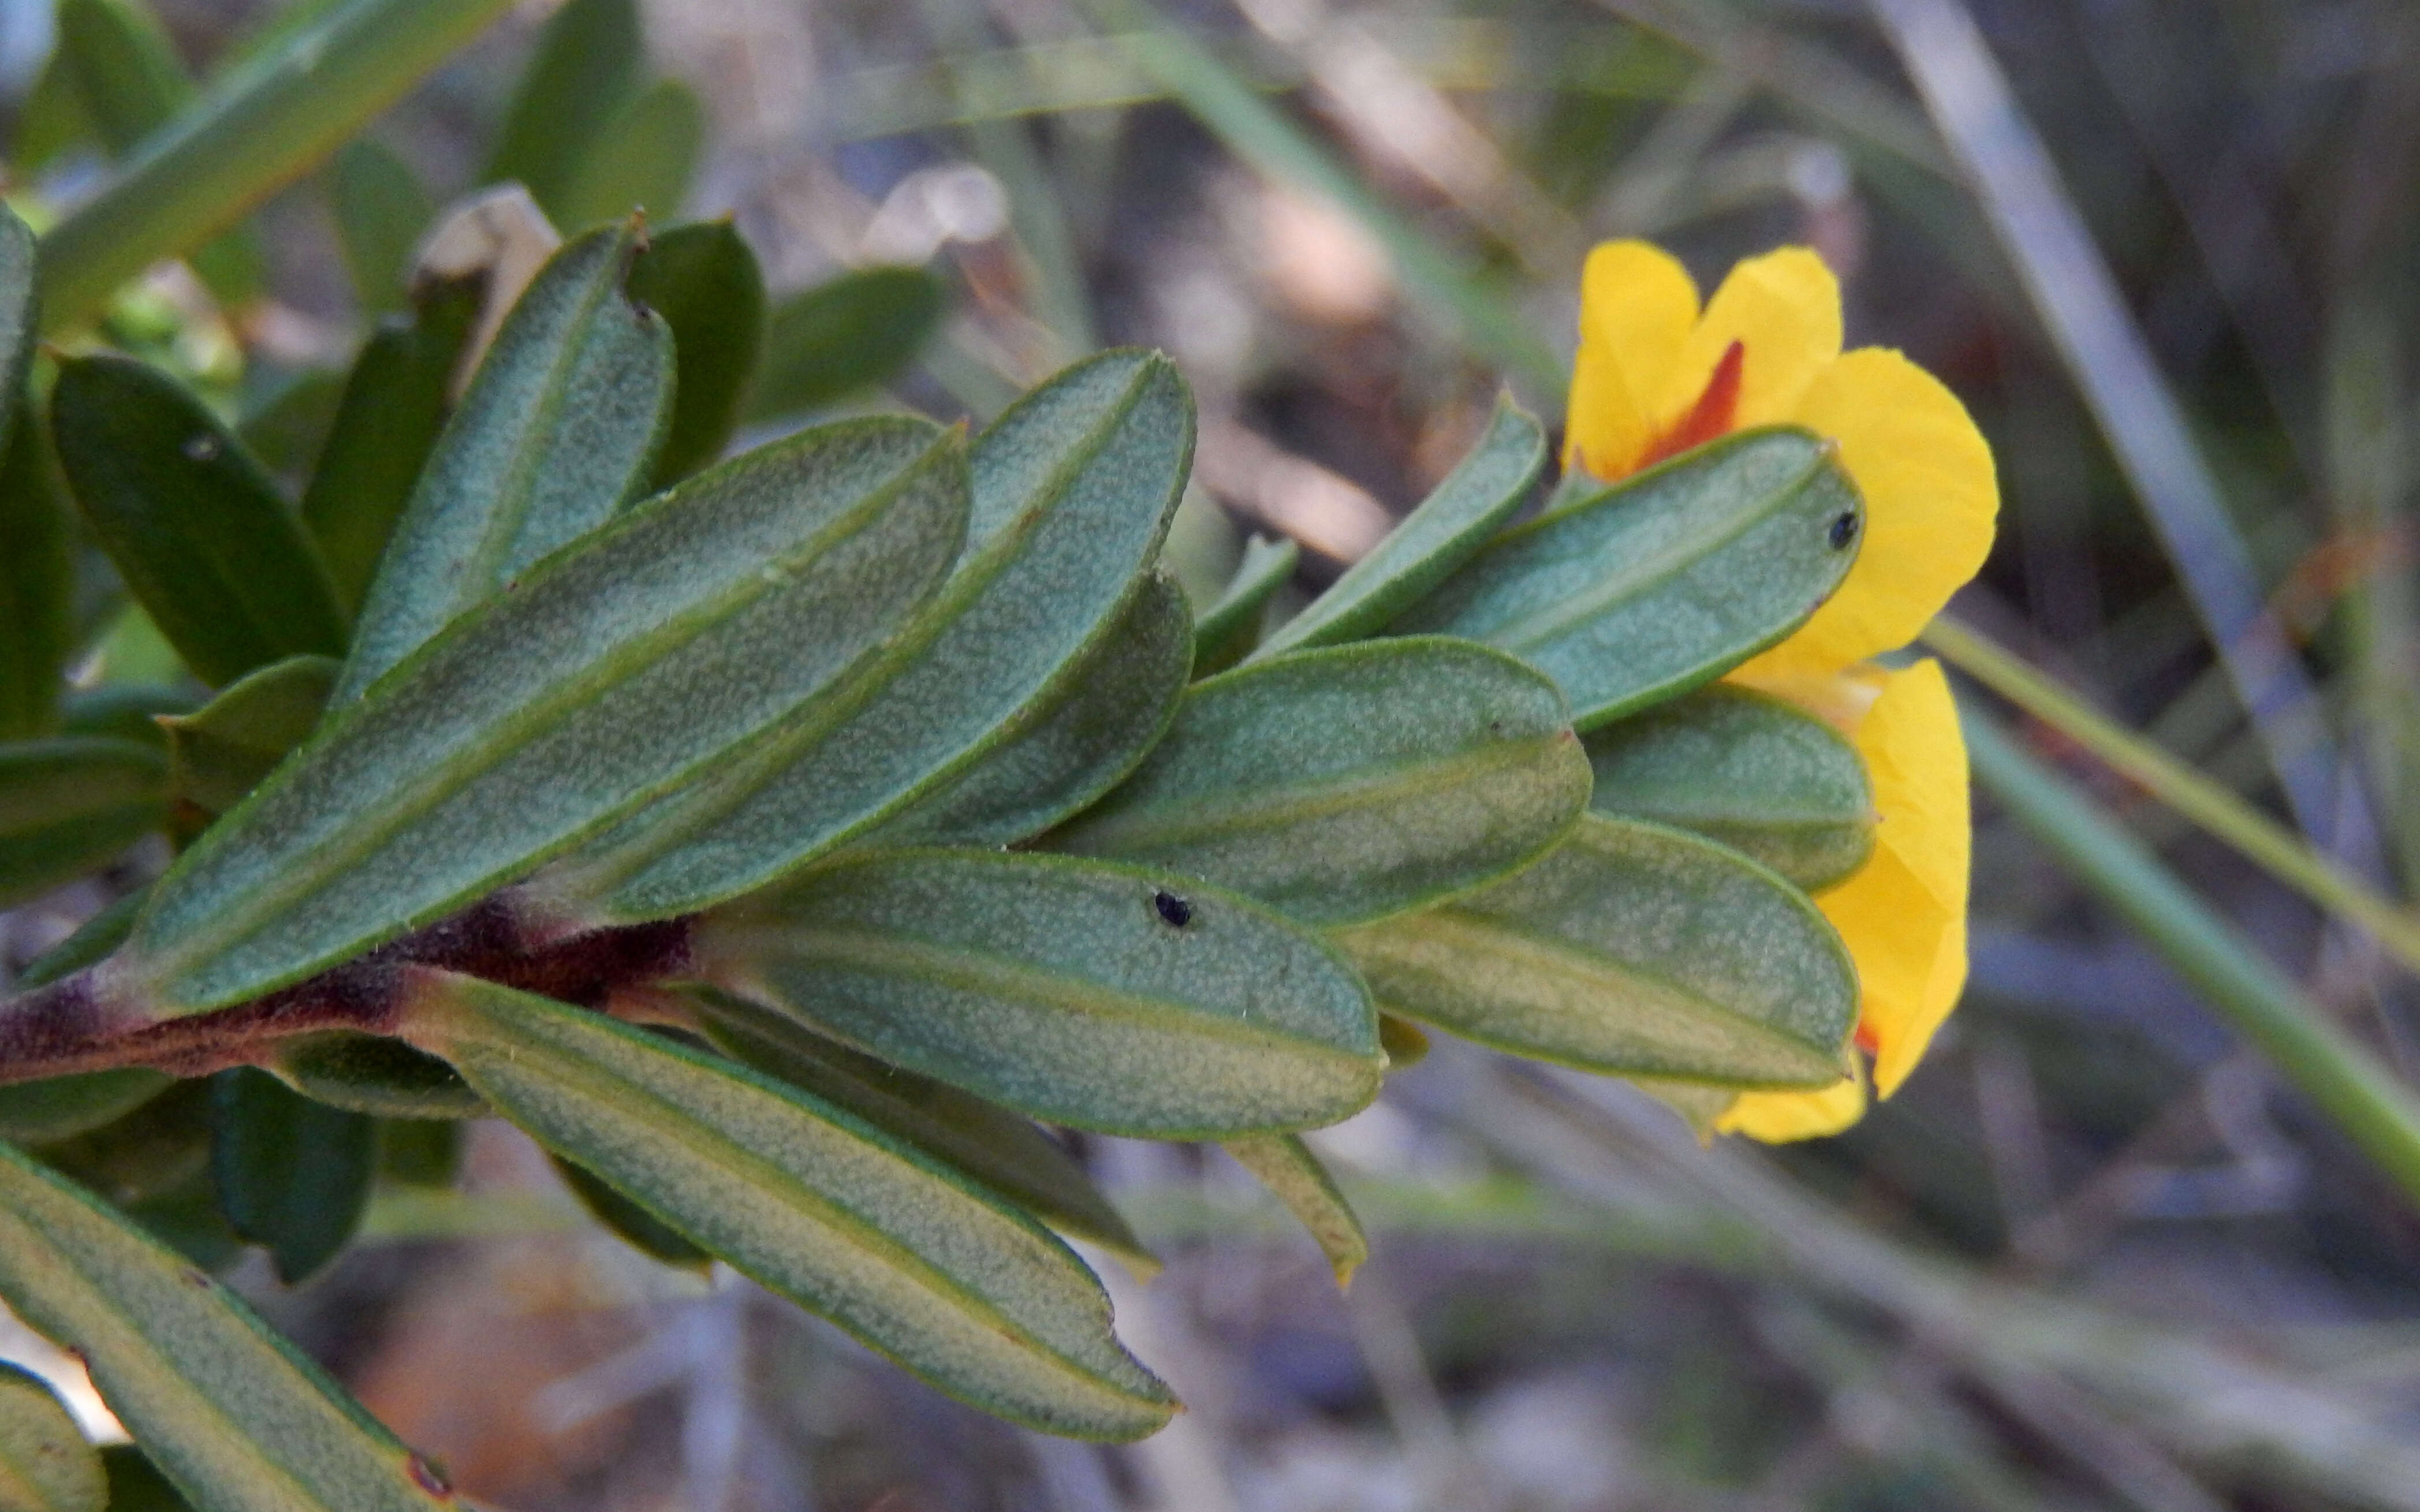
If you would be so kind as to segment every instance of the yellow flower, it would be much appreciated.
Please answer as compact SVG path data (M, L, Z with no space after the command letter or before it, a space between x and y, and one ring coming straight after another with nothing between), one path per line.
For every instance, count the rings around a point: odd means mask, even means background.
M1838 283L1814 252L1790 247L1738 264L1701 310L1692 279L1670 255L1640 241L1599 245L1584 270L1580 344L1567 427L1566 464L1611 481L1738 428L1790 423L1833 440L1867 506L1860 554L1840 588L1792 636L1733 671L1730 679L1791 700L1841 729L1865 761L1875 796L1876 845L1865 866L1816 900L1844 938L1860 976L1859 1047L1873 1057L1872 1088L1885 1098L1906 1078L1957 1000L1964 981L1970 836L1966 759L1947 682L1935 662L1885 671L1867 658L1905 646L1983 562L1993 534L1998 495L1989 448L1962 405L1942 384L1894 350L1843 350ZM1838 1133L1864 1114L1868 1082L1861 1064L1838 1085L1823 1090L1742 1093L1717 1121L1719 1129L1776 1141Z

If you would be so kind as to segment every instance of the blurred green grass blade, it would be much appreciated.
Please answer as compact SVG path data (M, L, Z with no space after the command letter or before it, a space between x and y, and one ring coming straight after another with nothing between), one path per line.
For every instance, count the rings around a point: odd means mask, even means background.
M673 332L675 364L673 417L654 471L654 486L664 487L719 458L739 424L741 411L763 355L767 323L767 295L758 260L734 224L724 220L675 226L650 235L648 246L632 270L627 285L631 298L662 316Z
M756 424L770 423L887 383L909 366L940 323L948 295L939 277L923 268L871 267L845 273L777 301L768 319L762 366L747 404L747 420Z
M0 744L0 907L12 907L100 867L162 824L167 816L165 764L156 748L106 737L61 736L40 740Z
M1275 1134L1223 1140L1220 1147L1260 1180L1301 1223L1327 1258L1340 1288L1347 1287L1369 1254L1369 1242L1358 1220L1330 1173L1297 1134Z
M1566 364L1548 345L1539 340L1512 300L1378 196L1357 172L1263 97L1253 85L1181 26L1164 20L1145 0L1087 0L1086 8L1106 25L1121 31L1137 62L1241 158L1263 171L1335 202L1385 247L1413 297L1449 317L1474 350L1515 374L1551 406L1559 409L1568 382Z
M1599 812L1642 819L1703 835L1775 870L1803 890L1820 890L1854 872L1871 853L1876 821L1871 789L1863 762L1851 743L1826 724L1781 701L1748 689L1716 683L1591 732L1583 739L1596 778L1590 805Z
M427 1468L225 1288L85 1192L0 1144L0 1296L37 1331L84 1354L101 1397L202 1512L445 1512L457 1504Z
M375 1127L370 1118L307 1099L264 1071L240 1066L212 1077L212 1176L221 1210L240 1237L268 1250L280 1281L292 1287L318 1273L349 1242L365 1208L376 1160Z
M68 1139L115 1121L166 1090L174 1083L163 1072L142 1068L119 1068L0 1086L0 1138L23 1145L41 1145Z
M1297 616L1273 633L1254 655L1256 659L1292 649L1335 643L1374 634L1433 589L1478 550L1527 501L1545 460L1545 437L1537 420L1506 397L1500 397L1487 429L1473 449L1419 506Z
M706 128L703 107L687 84L663 78L632 96L601 128L551 205L544 206L553 223L570 232L640 212L654 220L669 222L679 210L703 149Z
M341 665L332 657L305 656L276 662L247 674L197 711L163 718L167 736L171 798L214 817L230 810L317 727Z
M40 1378L11 1364L0 1362L0 1506L14 1512L108 1512L108 1489L100 1458L62 1402Z
M1578 820L1589 799L1589 768L1554 684L1525 663L1480 645L1441 638L1404 638L1297 653L1193 685L1168 733L1128 780L1049 838L1056 850L1171 869L1236 890L1311 924L1350 924L1395 914L1505 876L1552 850Z
M1969 710L1962 720L1975 774L1983 786L2034 838L2119 915L2242 1036L2256 1046L2416 1202L2420 1202L2420 1097L2315 1001L2251 949L2234 928L2197 898L2108 811L2019 747L1992 719Z
M579 1202L597 1223L640 1252L663 1264L704 1271L715 1257L637 1202L625 1196L585 1167L558 1154L551 1157L557 1171Z
M2233 793L2087 705L1969 625L1944 616L1928 627L1922 640L1957 668L2072 740L2162 803L2218 838L2328 912L2369 933L2413 973L2420 973L2420 918L2373 888Z
M1107 1297L1076 1256L1030 1219L992 1198L900 1140L838 1108L736 1065L571 1007L480 981L428 974L408 1011L409 1032L554 1152L580 1163L677 1230L779 1294L830 1319L939 1388L1014 1421L1069 1436L1125 1440L1156 1430L1175 1407L1164 1389L1113 1337Z
M1786 637L1839 584L1854 560L1864 506L1829 442L1794 428L1745 431L1689 453L1497 537L1392 625L1390 629L1461 636L1508 650L1551 675L1571 702L1575 724L1584 731L1697 687Z
M53 433L66 480L91 529L142 607L195 675L213 687L227 684L255 669L294 655L343 655L348 632L324 564L268 475L197 397L168 375L132 359L104 354L65 361L52 396Z
M327 183L340 246L360 308L374 315L408 312L407 283L415 249L436 216L436 205L411 168L396 153L374 139L363 138L346 146L328 171Z
M1383 1009L1496 1048L1592 1071L1748 1086L1818 1087L1838 1081L1858 1002L1856 976L1838 935L1804 895L1738 854L1680 830L1591 814L1554 856L1493 888L1421 913L1338 933L1338 943L1363 972Z
M882 852L817 868L785 887L706 918L698 940L700 974L724 990L797 1018L821 1033L1045 1122L1148 1137L1199 1138L1326 1125L1358 1110L1376 1093L1380 1065L1373 1018L1360 984L1342 960L1298 925L1237 896L1162 872L1063 857L939 850Z
M549 17L504 118L480 183L520 182L557 226L578 231L589 223L566 220L560 209L587 156L605 141L613 118L640 90L645 66L644 40L636 0L570 0ZM627 214L627 206L610 215Z
M1262 624L1271 598L1292 579L1300 557L1299 546L1290 538L1271 539L1255 534L1246 542L1243 557L1224 592L1203 613L1195 627L1193 675L1203 678L1230 669L1248 656L1260 642Z
M42 332L54 334L74 330L92 318L116 288L160 258L185 253L239 222L275 192L307 173L510 5L512 0L353 0L220 83L144 147L100 193L63 218L41 240Z

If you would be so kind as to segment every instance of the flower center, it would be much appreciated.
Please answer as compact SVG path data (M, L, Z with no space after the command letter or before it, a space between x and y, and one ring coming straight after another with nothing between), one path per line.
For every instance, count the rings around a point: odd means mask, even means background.
M1645 450L1634 471L1642 471L1726 434L1732 428L1741 392L1745 356L1744 343L1735 339L1726 348L1695 403Z

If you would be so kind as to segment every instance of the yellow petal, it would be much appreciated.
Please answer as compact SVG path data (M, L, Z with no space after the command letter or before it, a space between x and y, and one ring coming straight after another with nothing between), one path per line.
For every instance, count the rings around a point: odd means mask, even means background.
M1744 347L1745 363L1733 424L1738 429L1792 420L1810 385L1841 355L1842 323L1838 285L1820 257L1809 249L1792 246L1738 263L1725 279L1689 336L1654 408L1660 424L1668 424L1694 406L1727 348L1736 340Z
M1885 674L1880 694L1851 738L1868 766L1878 818L1873 854L1860 870L1815 902L1840 933L1857 969L1861 988L1860 1029L1874 1046L1876 1092L1886 1098L1903 1082L1959 998L1966 974L1966 924L1971 840L1966 756L1947 683L1938 664L1929 660Z
M1600 478L1617 479L1633 470L1657 429L1656 405L1699 313L1695 283L1676 258L1647 242L1625 240L1602 243L1590 254L1583 271L1579 346L1567 417L1566 463L1581 465Z
M1720 1133L1744 1134L1766 1143L1780 1143L1836 1134L1859 1121L1867 1107L1867 1092L1862 1078L1845 1078L1836 1086L1819 1090L1756 1091L1740 1094L1714 1122Z
M1842 586L1791 637L1749 664L1769 674L1830 671L1907 644L1982 563L1993 542L1998 498L1990 448L1961 403L1939 381L1893 350L1864 348L1844 355L1817 378L1796 407L1794 422L1839 442L1841 461L1862 493L1867 513L1858 556Z

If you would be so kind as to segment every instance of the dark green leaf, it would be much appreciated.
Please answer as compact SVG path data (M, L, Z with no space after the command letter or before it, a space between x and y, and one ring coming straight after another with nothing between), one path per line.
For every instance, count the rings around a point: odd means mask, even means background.
M574 230L639 212L657 219L669 219L679 209L700 154L705 132L704 112L694 94L679 81L663 78L628 99L579 157L569 178L553 201L540 201L557 225Z
M442 1512L456 1505L428 1471L322 1374L258 1320L238 1299L169 1249L132 1229L97 1200L6 1147L0 1145L0 1296L35 1329L85 1355L100 1394L169 1477L205 1512Z
M106 1512L107 1488L101 1459L61 1401L39 1376L0 1361L0 1507L9 1512Z
M1570 700L1577 727L1589 729L1699 685L1780 640L1807 619L1839 583L1854 558L1863 507L1830 442L1792 428L1739 432L1500 536L1394 624L1397 631L1434 631L1482 640L1519 655L1554 677Z
M26 990L57 980L112 954L126 937L148 892L147 885L111 902L79 926L71 934L27 964L17 975L17 987Z
M1106 1296L1077 1257L1032 1220L984 1194L905 1143L840 1109L752 1072L592 1013L482 982L430 974L424 978L406 1020L408 1033L458 1066L477 1089L555 1152L580 1163L683 1234L777 1292L830 1319L940 1388L1010 1419L1069 1436L1132 1439L1162 1427L1175 1404L1113 1337Z
M59 726L64 668L72 649L74 578L71 520L47 432L39 414L19 410L0 454L0 738L26 738L48 733ZM0 218L0 256L21 233L13 217Z
M1858 999L1855 973L1836 933L1805 897L1770 872L1709 841L1658 825L1590 815L1555 855L1501 885L1452 903L1337 935L1386 1009L1504 1050L1599 1071L1748 1087L1819 1087L1838 1081Z
M1334 1179L1298 1135L1277 1134L1223 1141L1221 1147L1264 1184L1304 1226L1328 1260L1341 1288L1346 1287L1370 1252L1365 1233Z
M268 1249L281 1281L293 1286L318 1273L349 1241L366 1204L376 1154L374 1120L363 1114L330 1106L297 1093L265 1072L243 1066L213 1076L212 1172L220 1207L240 1236Z
M1270 599L1292 579L1299 558L1299 548L1292 539L1270 540L1256 534L1248 542L1236 571L1218 599L1203 613L1196 627L1192 672L1202 678L1228 670L1249 655L1260 644L1262 626Z
M42 1146L36 1152L43 1163L111 1202L130 1209L174 1194L198 1181L207 1187L210 1132L209 1087L206 1080L179 1081L110 1122Z
M557 224L571 224L559 212L562 197L578 174L582 158L602 139L612 121L639 88L644 64L644 42L635 0L569 0L548 21L505 115L481 183L520 181Z
M627 514L462 617L321 732L186 854L158 886L112 980L171 1014L254 997L458 908L742 748L828 696L924 601L961 545L967 496L963 442L922 421L882 418L820 428L733 460Z
M101 1452L107 1481L109 1512L194 1512L193 1507L138 1447L130 1443L111 1446Z
M60 721L61 734L102 736L152 747L164 754L167 741L160 717L187 714L199 707L204 699L182 689L152 684L106 684L98 687L69 692Z
M165 374L127 358L97 355L64 362L53 398L54 429L64 475L88 523L139 602L189 667L206 683L222 686L260 666L296 655L343 655L346 627L324 565L266 473L195 396Z
M697 943L701 976L870 1054L1050 1123L1157 1137L1214 1137L1324 1125L1354 1113L1375 1094L1380 1068L1373 1016L1358 980L1326 947L1289 921L1236 896L1161 872L1060 857L939 850L882 852L814 869L788 887L706 918Z
M757 259L728 220L677 226L654 236L628 277L629 297L660 315L673 332L676 363L674 413L655 471L655 486L663 487L720 456L738 424L740 409L760 360L765 337L767 296Z
M163 719L167 736L172 797L214 816L231 809L316 728L339 671L339 663L328 656L298 656L266 666L240 679L197 712Z
M769 317L764 363L748 405L749 420L761 423L778 420L889 382L910 364L938 326L946 305L946 291L937 276L919 267L876 267L845 273L779 301Z
M644 492L671 409L672 344L664 323L632 303L622 285L637 250L633 227L605 228L565 244L532 282L490 345L469 389L431 450L364 599L351 656L333 703L342 707L465 609L500 592L545 556L594 529Z
M396 153L365 137L349 144L337 156L329 172L328 183L338 239L360 307L372 315L407 312L406 284L415 249L435 218L436 206L410 166Z
M408 1185L445 1188L453 1184L459 1171L464 1124L457 1119L399 1118L380 1119L380 1178Z
M573 1195L600 1225L648 1257L672 1266L705 1270L715 1257L575 1162L557 1155L552 1158L557 1170Z
M166 1090L174 1080L159 1072L139 1068L122 1068L0 1086L0 1138L25 1145L45 1144L70 1138L118 1119Z
M1298 615L1273 633L1257 655L1264 656L1285 651L1356 640L1377 632L1481 549L1489 538L1527 500L1545 459L1544 437L1538 422L1507 397L1499 399L1488 429L1471 452L1410 515Z
M0 744L0 906L12 906L105 864L144 835L160 826L166 815L166 767L158 750L128 742L98 737L62 736L47 740Z
M1426 637L1326 648L1254 664L1192 687L1168 733L1128 780L1050 838L1054 848L1173 868L1245 892L1306 921L1342 924L1382 917L1488 882L1532 861L1564 837L1589 801L1588 765L1552 683L1513 658L1468 642Z
M98 142L98 129L85 102L73 61L54 46L48 62L20 102L9 144L8 159L13 169L30 179L68 152Z
M1428 1035L1416 1024L1393 1014L1382 1012L1379 1017L1380 1042L1388 1057L1389 1072L1402 1071L1425 1059L1432 1048Z
M1030 1121L947 1085L870 1057L811 1031L783 1014L725 995L701 991L697 996L705 1030L716 1045L737 1059L862 1119L923 1150L996 1196L1030 1212L1063 1234L1098 1244L1146 1275L1159 1264L1065 1149Z
M345 376L331 369L315 369L293 375L240 418L236 433L252 455L283 481L299 478L320 453L342 398Z
M278 1041L271 1067L277 1076L312 1099L335 1108L390 1119L467 1119L486 1116L489 1111L450 1066L395 1039L342 1030L291 1037Z
M1871 849L1875 819L1869 778L1852 744L1822 721L1773 698L1737 687L1710 686L1591 733L1584 740L1596 777L1590 806L1601 812L1644 819L1705 835L1768 866L1800 887L1812 890L1838 882L1862 865Z

